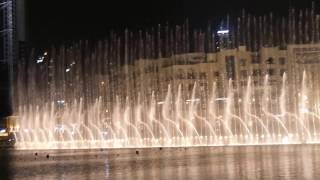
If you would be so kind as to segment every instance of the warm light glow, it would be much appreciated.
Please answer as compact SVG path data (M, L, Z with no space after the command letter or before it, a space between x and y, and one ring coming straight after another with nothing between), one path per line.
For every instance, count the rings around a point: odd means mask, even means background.
M0 137L6 137L10 135L7 133L0 133Z

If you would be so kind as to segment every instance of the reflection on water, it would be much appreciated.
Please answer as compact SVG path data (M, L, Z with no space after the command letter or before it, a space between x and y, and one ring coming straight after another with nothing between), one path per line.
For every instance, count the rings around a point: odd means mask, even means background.
M48 180L53 179L70 180L74 179L78 180L87 179L117 179L121 180L128 179L167 180L172 179L177 180L196 179L194 180L216 179L220 180L231 179L320 179L320 161L319 157L320 149L320 145L293 145L289 146L230 147L194 148L150 149L141 149L137 155L135 149L115 150L94 150L88 151L84 150L36 151L12 151L6 157L3 150L1 153L1 179L44 179Z
M11 167L10 162L11 164L11 156L9 154L8 150L4 149L5 150L0 150L0 179L3 180L11 179L9 178L12 177L11 171Z

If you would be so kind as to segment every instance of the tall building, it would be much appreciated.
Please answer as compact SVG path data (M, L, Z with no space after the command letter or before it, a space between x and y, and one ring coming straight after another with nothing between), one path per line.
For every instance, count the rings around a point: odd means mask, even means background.
M1 33L0 68L0 76L1 74L0 83L0 117L9 116L12 112L13 103L12 99L14 90L13 83L14 73L13 69L17 61L23 57L25 53L25 44L26 39L25 18L25 0L1 0L0 3L1 23L1 27L0 31Z

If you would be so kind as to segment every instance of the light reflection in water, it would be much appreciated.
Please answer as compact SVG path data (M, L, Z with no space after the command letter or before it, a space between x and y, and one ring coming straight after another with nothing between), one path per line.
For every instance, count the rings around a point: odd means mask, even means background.
M14 173L10 179L61 179L76 180L99 179L113 179L120 180L124 179L169 180L173 179L178 180L199 179L203 180L216 179L222 180L245 179L267 179L320 179L320 174L318 170L320 167L320 160L316 155L320 153L320 149L318 145L306 145L294 146L289 146L226 147L208 148L193 148L151 149L141 149L139 155L136 155L135 150L131 149L101 151L76 151L72 152L64 151L50 151L50 160L44 157L46 152L41 152L36 159L32 153L28 152L14 151L10 154L14 159L8 168Z

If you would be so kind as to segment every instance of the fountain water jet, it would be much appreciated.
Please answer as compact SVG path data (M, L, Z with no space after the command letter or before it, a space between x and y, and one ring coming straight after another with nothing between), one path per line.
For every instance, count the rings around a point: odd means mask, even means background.
M17 96L16 113L20 118L18 131L14 132L17 142L17 148L24 149L94 148L129 148L166 146L170 147L191 146L254 145L320 143L320 103L318 61L320 33L312 28L310 32L303 29L304 21L312 27L320 28L315 24L320 24L320 16L309 12L310 17L304 17L302 13L296 14L294 10L289 10L289 18L276 21L272 14L257 18L244 12L237 20L236 29L230 26L228 17L226 26L222 23L221 28L227 28L229 33L223 34L214 32L209 25L206 32L195 29L191 31L188 21L172 29L168 25L162 30L160 24L157 29L146 32L140 31L136 33L125 30L124 38L112 32L110 38L96 43L85 41L52 49L48 52L39 55L42 61L34 61L38 56L32 55L28 61L18 64L16 83Z

